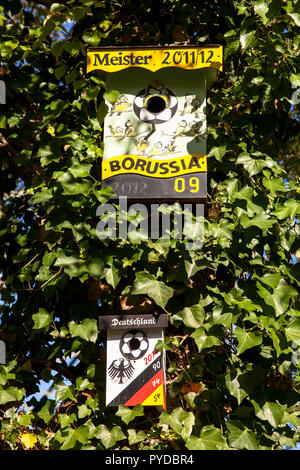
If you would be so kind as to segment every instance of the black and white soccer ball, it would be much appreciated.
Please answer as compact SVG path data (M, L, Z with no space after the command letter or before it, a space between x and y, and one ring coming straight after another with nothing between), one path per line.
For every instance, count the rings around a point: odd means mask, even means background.
M120 351L123 356L124 357L129 360L137 360L143 357L147 351L149 346L149 341L146 335L142 331L138 330L130 330L123 335L120 341Z
M138 93L134 99L133 106L134 111L138 118L143 121L154 124L160 124L169 121L176 113L178 105L178 101L174 93L170 89L166 88L160 80L155 80L149 84L149 86Z

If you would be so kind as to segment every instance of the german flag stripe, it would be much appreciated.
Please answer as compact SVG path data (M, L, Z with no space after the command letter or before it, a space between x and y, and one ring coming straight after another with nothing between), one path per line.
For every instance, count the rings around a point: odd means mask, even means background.
M163 374L162 369L154 376L136 393L125 403L125 406L134 406L138 404L141 404L162 384L163 380Z
M164 385L162 384L148 397L142 403L143 406L163 406L165 411L166 411L166 405L165 398Z
M154 377L163 366L163 359L161 353L144 371L140 374L124 389L106 406L117 406L128 402L132 396L136 394L142 387Z

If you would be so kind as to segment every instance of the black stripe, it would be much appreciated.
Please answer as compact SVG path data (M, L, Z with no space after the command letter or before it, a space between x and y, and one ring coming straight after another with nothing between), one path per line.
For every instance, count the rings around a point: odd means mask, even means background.
M118 395L106 406L117 406L125 403L136 393L153 377L161 370L163 365L162 363L163 359L161 354L138 376ZM152 366L158 363L160 360L160 368Z

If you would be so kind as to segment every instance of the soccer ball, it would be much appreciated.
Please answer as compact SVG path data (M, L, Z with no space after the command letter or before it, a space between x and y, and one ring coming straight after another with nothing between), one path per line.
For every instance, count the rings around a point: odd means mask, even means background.
M134 99L133 104L133 110L139 119L145 122L155 124L161 124L170 120L177 111L178 101L174 93L163 85L159 80L154 82L151 82L149 86L138 93Z
M143 357L147 351L149 346L149 342L147 337L142 331L138 330L130 330L123 335L120 341L120 351L123 356L124 357L129 360L137 360Z

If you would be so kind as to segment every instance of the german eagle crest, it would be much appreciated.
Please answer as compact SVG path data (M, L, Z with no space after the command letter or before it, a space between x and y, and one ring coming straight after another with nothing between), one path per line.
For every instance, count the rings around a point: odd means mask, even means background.
M119 384L124 384L123 380L124 378L126 383L132 376L134 372L134 368L130 361L127 359L122 358L114 360L108 369L108 373L111 379L118 383Z

